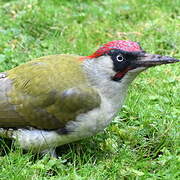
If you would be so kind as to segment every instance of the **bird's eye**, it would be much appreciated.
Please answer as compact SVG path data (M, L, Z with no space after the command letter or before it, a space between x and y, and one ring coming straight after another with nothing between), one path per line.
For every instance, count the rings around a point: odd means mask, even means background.
M124 57L120 54L118 55L117 55L116 59L118 62L122 62L124 59Z

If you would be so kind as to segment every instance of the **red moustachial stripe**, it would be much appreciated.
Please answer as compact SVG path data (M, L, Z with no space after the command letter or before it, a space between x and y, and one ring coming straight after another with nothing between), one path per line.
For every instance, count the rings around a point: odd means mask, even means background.
M119 49L123 51L131 52L142 51L141 47L140 46L137 42L134 42L126 40L114 40L116 41L112 41L105 44L99 48L96 52L89 56L85 56L80 58L82 60L94 58L96 58L106 53L112 49Z

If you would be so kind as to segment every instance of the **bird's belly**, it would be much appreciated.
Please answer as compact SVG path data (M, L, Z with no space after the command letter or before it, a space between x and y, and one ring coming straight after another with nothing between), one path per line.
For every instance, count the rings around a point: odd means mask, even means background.
M102 130L110 123L115 112L112 108L110 104L108 102L104 101L101 105L101 107L95 109L88 112L89 113L81 114L77 117L75 121L72 121L67 124L66 127L69 133L65 134L59 134L55 131L50 131L34 129L30 130L26 129L11 130L9 137L14 139L17 140L20 145L23 149L29 150L29 149L35 152L40 152L46 149L49 149L55 147L75 141L82 139L88 136L91 136ZM4 131L2 127L0 130L0 135L1 135L6 132L7 135L7 129L5 130Z
M102 130L109 124L110 120L106 119L101 119L103 116L101 118L99 114L99 119L87 119L89 120L85 122L79 121L73 121L68 124L69 131L70 130L68 134L59 134L55 131L51 131L41 130L36 129L30 130L26 129L10 130L10 134L11 138L17 140L21 148L35 152L41 152L44 150L59 146L79 140L89 136L91 136ZM6 136L7 134L7 129L3 131L6 131Z
M69 135L74 138L78 140L83 138L86 137L94 135L99 132L105 129L107 126L112 120L114 115L116 114L117 110L113 109L113 107L109 101L103 98L102 97L102 102L100 107L92 110L86 113L78 115L75 121L73 121L66 125L66 128L71 132Z

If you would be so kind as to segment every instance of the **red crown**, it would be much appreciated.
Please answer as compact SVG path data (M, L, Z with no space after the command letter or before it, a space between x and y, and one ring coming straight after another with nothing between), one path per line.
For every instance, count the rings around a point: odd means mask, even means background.
M142 51L141 47L140 46L137 42L134 42L126 40L114 40L116 41L112 41L105 44L99 48L96 52L89 56L87 57L90 58L95 58L100 56L106 53L112 49L119 49L123 51L131 52L138 51Z

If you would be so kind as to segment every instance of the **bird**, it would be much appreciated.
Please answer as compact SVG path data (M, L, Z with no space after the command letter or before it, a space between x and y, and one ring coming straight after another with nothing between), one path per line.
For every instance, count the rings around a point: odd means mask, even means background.
M5 72L0 72L0 137L9 138L17 142L22 149L29 150L36 153L49 154L56 157L56 147L76 141L94 135L99 132L104 130L118 113L124 102L127 92L129 86L138 74L147 69L159 65L180 62L180 60L171 57L148 53L142 49L141 45L137 42L126 40L114 40L102 45L93 54L86 56L63 54L50 55L38 58L27 62Z

